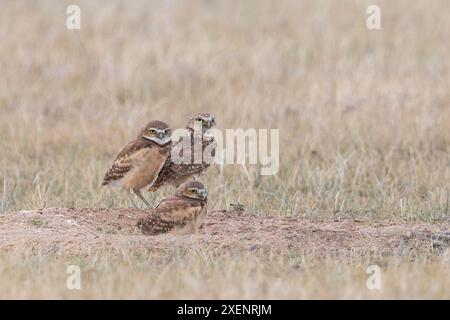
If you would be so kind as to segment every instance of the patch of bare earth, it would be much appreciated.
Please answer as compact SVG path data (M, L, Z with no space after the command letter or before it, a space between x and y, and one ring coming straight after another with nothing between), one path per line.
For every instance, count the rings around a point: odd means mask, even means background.
M192 236L179 236L171 235L147 236L140 233L135 223L149 211L134 209L59 209L51 208L34 211L22 211L0 215L0 251L32 250L40 253L85 255L106 250L113 252L127 246L142 250L159 251L188 248L194 246L205 247L219 254L236 250L243 251L272 250L313 254L318 256L337 255L345 257L362 254L401 255L426 252L438 254L450 246L450 220L431 223L382 220L378 221L349 219L337 220L320 220L304 218L256 216L244 213L217 211L209 214L200 233Z

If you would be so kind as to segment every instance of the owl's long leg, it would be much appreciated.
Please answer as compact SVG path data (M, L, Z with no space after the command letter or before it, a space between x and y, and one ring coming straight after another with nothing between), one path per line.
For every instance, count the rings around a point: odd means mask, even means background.
M136 208L138 208L134 200L132 195L131 190L127 190L127 192L128 194L133 207Z
M144 202L147 207L151 207L150 203L145 199L140 190L141 189L133 189L134 193Z

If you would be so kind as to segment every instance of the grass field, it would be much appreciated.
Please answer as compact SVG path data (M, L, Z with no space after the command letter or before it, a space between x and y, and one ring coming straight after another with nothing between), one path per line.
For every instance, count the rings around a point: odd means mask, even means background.
M66 272L67 264L59 260L52 260L47 257L18 257L14 256L2 257L1 280L2 297L28 298L77 299L81 298L130 299L178 299L182 298L201 299L331 299L449 299L448 259L439 261L422 261L411 264L392 259L385 262L380 290L368 290L366 286L367 277L366 270L369 260L359 259L350 263L331 259L311 264L308 256L267 258L267 256L247 255L230 257L222 256L218 258L195 248L183 253L177 252L168 253L163 257L159 255L137 256L133 255L133 251L125 250L122 256L111 255L107 253L86 258L75 259L83 270L80 290L67 290L66 283L68 274ZM23 258L28 262L23 265Z
M221 175L215 166L203 178L208 187L210 210L229 210L236 202L245 206L245 214L260 216L285 216L328 221L355 219L448 225L450 214L450 39L449 2L445 0L347 1L265 1L75 1L81 8L81 30L66 29L66 7L74 1L0 1L0 220L18 211L52 207L71 208L121 208L131 206L126 196L98 186L117 152L149 120L162 119L174 128L183 127L191 114L205 110L216 115L219 128L280 128L280 170L276 176L259 176L257 166L226 165ZM408 257L388 256L373 260L373 256L325 257L277 250L277 242L262 253L211 252L209 247L188 248L184 251L140 254L124 245L122 255L101 251L81 256L50 253L20 246L0 253L0 297L183 298L450 298L450 263L448 251L411 253ZM78 261L85 275L82 291L69 291L65 286L65 266ZM366 267L376 262L382 266L383 289L372 291L366 288ZM366 26L368 4L379 4L383 21L381 30L369 31ZM174 192L170 187L146 196L154 202Z

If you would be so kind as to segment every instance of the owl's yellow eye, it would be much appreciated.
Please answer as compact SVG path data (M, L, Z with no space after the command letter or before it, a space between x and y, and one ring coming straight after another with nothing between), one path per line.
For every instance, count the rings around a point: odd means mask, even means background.
M192 192L190 193L197 194L197 189L191 189L190 191Z
M154 135L157 133L155 129L150 129L149 132Z

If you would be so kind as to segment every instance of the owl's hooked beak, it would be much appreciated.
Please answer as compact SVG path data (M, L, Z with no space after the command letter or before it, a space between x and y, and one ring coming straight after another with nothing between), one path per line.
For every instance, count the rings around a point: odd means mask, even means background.
M206 199L207 195L207 191L205 190L200 190L200 192L198 194L199 198L203 200Z
M159 139L163 139L165 135L166 134L162 131L160 131L157 133L157 136Z

